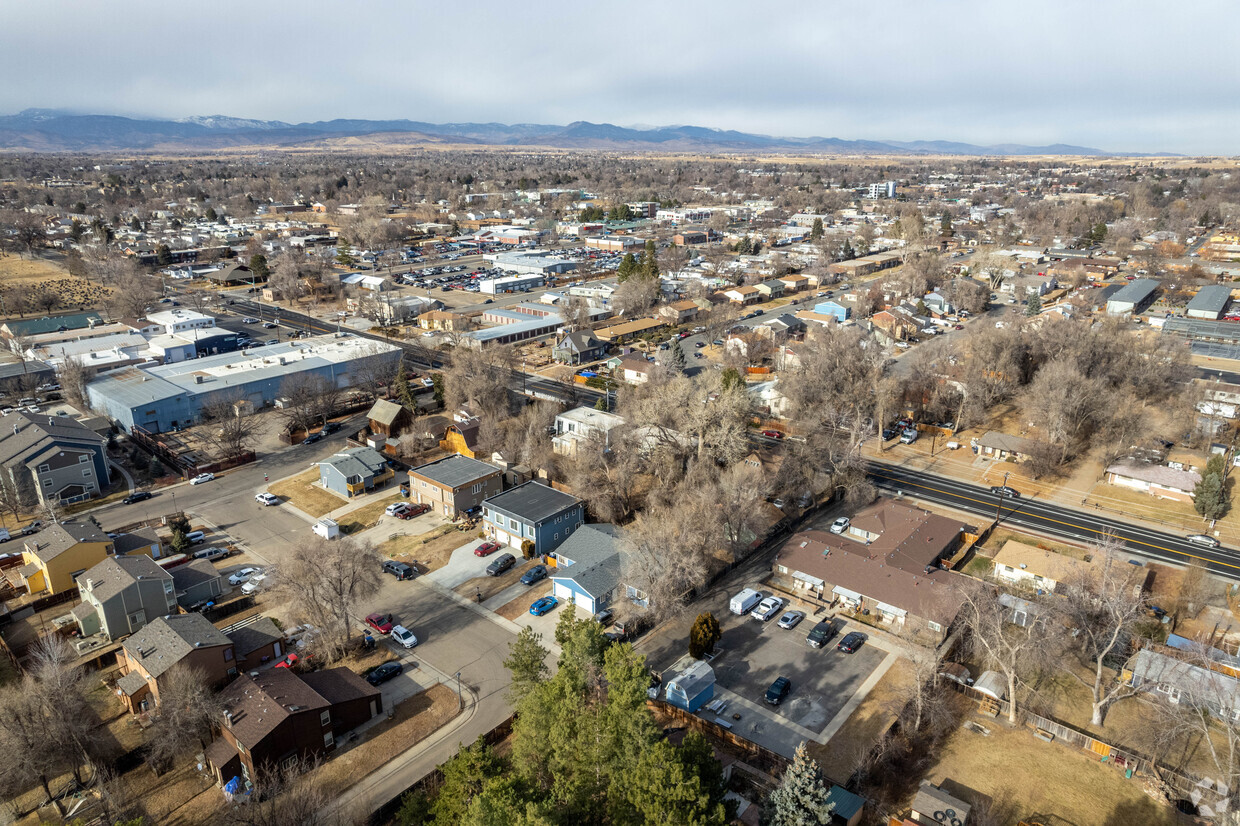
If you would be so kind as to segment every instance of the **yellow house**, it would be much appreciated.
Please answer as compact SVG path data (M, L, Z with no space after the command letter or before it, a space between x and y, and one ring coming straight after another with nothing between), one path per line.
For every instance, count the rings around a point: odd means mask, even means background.
M23 547L23 565L18 571L31 594L56 594L75 588L75 578L105 559L114 549L113 541L102 531L91 523L78 522L52 523L26 540Z
M476 458L475 451L478 441L479 421L475 419L467 423L456 422L448 426L443 440L439 442L441 449L464 456L471 459Z

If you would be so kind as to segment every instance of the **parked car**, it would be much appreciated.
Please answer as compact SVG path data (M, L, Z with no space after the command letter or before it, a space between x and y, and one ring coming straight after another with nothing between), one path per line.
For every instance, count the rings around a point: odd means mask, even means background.
M321 427L321 432L325 434L330 434L336 432L341 429L342 425L338 422L327 422Z
M776 430L763 430L762 435L768 438L779 439L783 439L785 435L781 432Z
M904 429L901 433L900 438L900 444L911 444L917 440L919 436L919 433L914 427Z
M289 653L278 662L274 667L277 668L291 668L299 661L300 657L297 653Z
M279 326L277 322L269 321L263 323L262 327L266 329L271 329L275 328Z
M126 496L122 501L123 504L131 504L151 499L153 495L150 491L138 491Z
M542 616L548 613L558 605L558 600L553 596L546 596L537 600L530 605L529 614L536 616Z
M853 653L859 649L865 642L865 636L858 632L850 632L837 644L837 650L847 653Z
M833 521L829 528L830 533L837 534L842 534L850 527L850 520L846 517L839 517Z
M751 617L765 622L774 616L783 606L783 599L779 597L771 596L763 599L756 608L749 613Z
M782 676L776 678L766 692L763 700L769 705L778 706L790 691L791 685L790 679Z
M197 485L214 480L214 474L210 473L201 473L190 480L190 485Z
M37 533L43 526L41 520L35 520L22 528L19 535L28 536Z
M891 428L883 428L881 434L882 440L888 441L897 437L897 431Z
M498 576L513 566L516 560L512 554L506 553L497 558L486 568L485 572L487 576Z
M1216 548L1220 547L1220 542L1212 536L1198 534L1196 535L1190 535L1186 537L1186 541L1212 548Z
M279 505L280 501L278 497L268 492L263 492L256 494L255 498L257 502L265 506Z
M824 620L817 623L811 630L807 636L806 640L809 647L817 649L823 647L834 636L836 632L834 625L829 621Z
M242 323L251 324L259 323L259 319L252 317L245 317L242 319Z
M404 520L412 519L425 513L430 510L430 505L425 503L418 503L416 504L408 504L405 509L395 514L397 518Z
M779 627L783 629L789 630L794 628L803 620L805 616L804 612L793 610L784 613L781 617L778 623Z
M194 530L189 532L185 535L187 540L192 544L198 544L205 541L205 532L201 530Z
M496 551L500 548L500 544L493 542L484 542L475 548L474 555L480 557L485 557Z
M397 661L391 661L383 664L375 668L368 673L365 678L367 682L373 686L378 686L387 681L395 677L403 672L403 664Z
M250 595L260 590L266 586L269 575L265 572L261 572L253 575L250 579L241 586L241 592L246 595Z
M386 635L390 633L395 624L392 614L383 614L376 612L366 616L365 621L366 625L374 630Z
M230 575L228 579L229 584L234 586L243 584L257 574L261 573L261 569L256 567L246 567Z
M227 558L232 555L232 551L226 548L212 547L193 552L190 557L193 559L204 559L210 561L214 561Z
M323 439L324 435L320 432L315 432L307 435L303 440L302 444L306 445L315 443Z
M610 609L603 609L593 615L593 620L605 628L611 622L614 617L614 612Z
M519 581L526 585L532 585L546 578L547 576L547 570L546 566L541 564L533 567L523 574Z
M990 486L990 492L1002 496L1013 498L1020 498L1020 492L1009 486L1000 485Z
M410 631L401 625L396 625L391 630L390 637L407 649L416 647L418 643L417 637Z
M382 568L383 573L391 574L399 581L415 578L417 572L408 564L394 560L388 560L383 563Z
M409 503L401 502L394 503L386 507L384 513L388 516L397 516L411 507Z

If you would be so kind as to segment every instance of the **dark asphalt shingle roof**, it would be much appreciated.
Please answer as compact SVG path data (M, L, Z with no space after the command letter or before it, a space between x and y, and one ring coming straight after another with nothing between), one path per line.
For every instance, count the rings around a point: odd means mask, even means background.
M102 530L90 523L80 522L51 523L26 541L23 546L45 563L81 543L111 542Z
M182 592L197 586L211 581L220 579L220 574L213 564L208 560L200 559L172 568L169 572L173 580L175 589Z
M592 596L597 598L613 590L619 582L621 571L618 528L608 524L586 524L574 531L555 552L558 560L571 560L573 564L556 568L552 573L552 579L571 579Z
M89 569L78 580L84 587L88 582L90 593L101 603L106 602L137 582L138 576L147 579L172 580L172 576L152 559L144 554L133 556L110 556Z
M144 670L156 679L177 664L196 648L225 645L231 645L230 639L200 614L192 613L158 618L145 626L126 640L123 647L133 660L141 664Z
M226 724L239 743L252 750L291 715L301 711L320 710L329 707L329 702L306 683L301 676L286 668L272 668L258 673L256 677L242 674L222 692L223 707L229 714Z
M234 644L238 657L245 657L258 649L284 639L283 633L270 618L265 617L249 625L233 630L227 634Z
M141 548L148 548L152 546L161 544L157 534L153 528L145 526L133 530L127 533L118 534L114 539L114 550L117 555L124 555Z
M532 523L539 523L581 502L575 497L534 481L530 481L485 500L484 506L504 511Z

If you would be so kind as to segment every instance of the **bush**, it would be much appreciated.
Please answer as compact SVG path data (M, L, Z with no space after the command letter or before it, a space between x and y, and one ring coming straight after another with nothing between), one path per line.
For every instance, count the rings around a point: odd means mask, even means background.
M713 652L716 645L721 638L721 628L719 622L710 611L697 616L690 632L689 655L695 659L700 659L704 656Z

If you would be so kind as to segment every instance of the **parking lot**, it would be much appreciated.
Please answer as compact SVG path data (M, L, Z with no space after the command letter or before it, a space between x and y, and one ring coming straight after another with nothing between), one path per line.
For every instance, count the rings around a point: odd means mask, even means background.
M779 707L766 706L771 712L812 731L821 731L844 706L887 655L885 651L865 644L856 653L848 654L836 650L836 643L849 631L862 629L850 627L841 619L834 620L837 633L823 649L812 649L806 642L806 636L818 620L811 613L792 630L778 628L778 616L766 622L732 614L728 606L730 594L717 591L695 607L690 615L658 632L657 639L650 640L646 652L651 665L664 670L688 651L688 629L696 615L708 610L720 621L723 636L716 648L717 655L712 662L717 685L760 705L767 689L778 676L786 676L792 681L791 691ZM665 680L674 675L664 673Z

